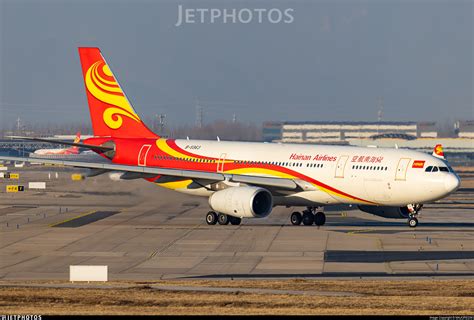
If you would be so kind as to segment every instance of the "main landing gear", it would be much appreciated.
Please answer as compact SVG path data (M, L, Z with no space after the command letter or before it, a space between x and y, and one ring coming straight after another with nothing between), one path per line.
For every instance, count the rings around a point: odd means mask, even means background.
M422 204L411 204L406 206L409 212L408 217L408 223L409 227L414 228L418 225L418 220L417 218L420 214L420 212L423 206Z
M299 225L303 222L303 225L312 225L313 223L318 226L320 226L324 225L326 221L326 217L324 213L322 212L316 212L315 208L307 208L307 209L302 212L303 213L297 212L293 212L291 215L290 220L293 225Z
M240 225L241 221L241 218L236 217L228 215L221 213L217 213L213 211L209 211L206 215L206 223L209 225L214 225L218 223L218 224L223 225L228 225L229 223L232 225Z

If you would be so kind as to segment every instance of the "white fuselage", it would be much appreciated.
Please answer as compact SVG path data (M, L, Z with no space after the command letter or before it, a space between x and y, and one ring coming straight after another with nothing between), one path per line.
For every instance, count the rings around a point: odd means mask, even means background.
M459 187L460 179L449 167L449 171L425 172L428 166L448 167L445 161L428 154L404 149L370 148L343 146L266 143L187 140L176 140L176 145L185 151L201 156L217 158L215 170L219 172L286 178L290 178L300 182L305 188L299 191L275 196L275 205L299 205L304 206L337 204L341 203L395 206L401 206L414 203L426 203L440 199L455 191ZM205 188L191 189L177 187L176 191L205 196L209 196L213 192ZM236 167L235 163L242 165L242 161L246 168Z

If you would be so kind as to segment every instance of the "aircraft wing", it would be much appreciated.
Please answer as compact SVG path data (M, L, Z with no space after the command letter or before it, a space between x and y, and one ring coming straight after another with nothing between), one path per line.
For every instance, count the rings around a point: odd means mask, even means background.
M124 165L116 164L106 161L108 160L94 162L90 161L77 161L54 159L50 159L23 157L16 157L0 156L0 160L12 161L31 162L66 166L91 169L97 172L104 173L108 171L119 171L124 172L131 178L141 178L150 177L150 175L161 175L176 178L185 178L217 182L227 180L258 186L287 190L304 189L308 190L308 186L299 181L290 179L245 175L228 174L216 172L208 172L193 170L169 169L165 168Z

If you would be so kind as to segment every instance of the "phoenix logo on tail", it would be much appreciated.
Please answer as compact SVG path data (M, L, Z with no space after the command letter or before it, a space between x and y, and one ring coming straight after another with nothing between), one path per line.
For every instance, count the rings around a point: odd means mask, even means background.
M128 100L111 70L100 52L99 48L79 48L79 52L90 111L93 129L95 136L113 137L142 138L155 138L158 136L149 130L139 117Z
M441 144L437 144L434 148L434 150L432 154L434 156L441 159L445 159L444 157L444 153L443 148Z

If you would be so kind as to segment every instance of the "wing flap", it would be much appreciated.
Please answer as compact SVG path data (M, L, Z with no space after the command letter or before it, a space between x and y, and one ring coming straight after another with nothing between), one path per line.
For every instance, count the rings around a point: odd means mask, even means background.
M279 178L263 177L259 176L239 175L232 175L230 180L234 182L238 182L243 183L254 185L261 185L274 187L278 187L292 190L297 188L298 186L293 180L289 179Z

